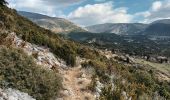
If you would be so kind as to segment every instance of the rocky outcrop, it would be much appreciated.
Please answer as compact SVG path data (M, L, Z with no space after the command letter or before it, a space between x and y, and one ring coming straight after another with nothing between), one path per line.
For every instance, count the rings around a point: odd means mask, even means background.
M104 88L104 86L98 79L96 82L95 92L96 91L95 95L98 100L100 96L101 91L102 93L102 88Z
M34 45L36 44L33 44L23 41L21 38L17 37L15 33L11 33L6 37L6 41L11 41L11 45L17 48L19 48L23 50L23 51L29 55L31 55L35 58L34 59L37 64L42 66L48 69L53 69L57 67L67 67L65 62L64 61L60 59L55 57L55 55L50 52L49 49L50 48Z
M13 89L9 88L10 89L0 89L0 100L37 100L33 98L26 93L21 92L18 90Z

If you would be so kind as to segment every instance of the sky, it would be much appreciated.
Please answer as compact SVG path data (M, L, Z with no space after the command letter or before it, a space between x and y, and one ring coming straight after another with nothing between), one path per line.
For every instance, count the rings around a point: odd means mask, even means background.
M23 11L32 12L38 13L54 17L59 17L67 19L73 22L78 25L83 26L88 26L97 24L110 23L148 23L161 19L169 19L170 17L170 0L7 0L9 4L8 6L15 9L19 11Z

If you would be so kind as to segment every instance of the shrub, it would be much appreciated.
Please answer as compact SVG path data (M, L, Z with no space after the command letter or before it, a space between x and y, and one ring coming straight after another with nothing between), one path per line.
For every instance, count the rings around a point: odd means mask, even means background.
M153 79L149 73L148 72L144 72L140 71L141 72L138 72L134 75L136 75L136 79L138 83L144 83L145 85L146 86L151 88L152 90L154 87L154 85L155 83Z
M29 57L20 50L11 48L3 47L1 45L0 50L0 87L2 88L9 87L17 89L23 92L25 92L29 94L38 100L50 100L57 96L58 92L62 85L61 84L61 78L53 71L48 71L36 65L32 57Z
M117 87L118 88L113 89L111 85L109 85L105 87L102 89L101 97L100 95L100 100L122 100L121 97L122 97L121 93L121 89Z

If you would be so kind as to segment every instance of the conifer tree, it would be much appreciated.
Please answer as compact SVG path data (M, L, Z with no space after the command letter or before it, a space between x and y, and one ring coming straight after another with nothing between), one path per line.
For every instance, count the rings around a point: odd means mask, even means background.
M7 4L6 0L0 0L0 5L6 5Z

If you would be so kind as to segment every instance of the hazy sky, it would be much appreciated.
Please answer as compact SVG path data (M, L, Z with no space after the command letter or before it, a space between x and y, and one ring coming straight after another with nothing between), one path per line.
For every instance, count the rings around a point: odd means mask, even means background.
M21 11L26 11L39 13L55 17L62 17L70 20L75 23L79 25L85 26L104 23L120 23L139 22L148 23L155 20L160 19L166 18L170 18L170 0L7 0L9 3L9 7L11 7Z

